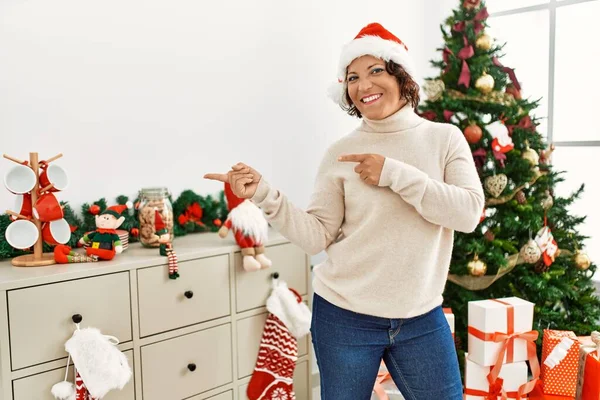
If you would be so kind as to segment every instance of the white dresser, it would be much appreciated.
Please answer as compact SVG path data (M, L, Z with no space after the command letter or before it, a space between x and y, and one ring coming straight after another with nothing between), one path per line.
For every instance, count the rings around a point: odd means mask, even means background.
M279 272L279 277L299 292L308 306L312 300L309 257L300 249L273 231L265 253L273 262L273 268L250 273L243 271L239 249L230 237L221 240L216 234L195 234L176 239L173 244L179 260L180 279L169 280L166 259L158 254L158 249L146 249L135 243L110 262L69 264L35 268L13 267L9 261L0 262L0 400L54 400L49 389L64 378L67 355L63 345L72 334L74 327L73 318L81 317L81 327L92 326L120 340L119 348L128 356L135 376L122 391L114 391L105 396L106 400L180 400L184 399L239 400L246 399L245 391L252 374L267 313L264 304L270 292L272 273ZM311 367L312 347L308 336L299 341L299 357L293 378L297 400L309 400L311 396Z

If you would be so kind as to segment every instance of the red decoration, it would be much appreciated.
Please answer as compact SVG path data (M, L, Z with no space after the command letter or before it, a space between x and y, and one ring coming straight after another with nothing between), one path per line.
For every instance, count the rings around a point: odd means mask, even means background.
M200 226L205 227L205 223L202 223L201 219L203 215L203 211L200 205L196 202L191 204L186 208L185 212L178 217L178 223L183 226L190 222L194 223Z
M505 92L512 95L516 100L521 100L522 98L520 91L512 84L510 84L505 88Z
M470 10L474 9L480 6L481 0L465 0L463 3L463 8Z
M214 220L213 223L215 226L220 227L222 225L222 221L218 218Z
M482 137L482 130L479 126L475 124L472 124L465 128L464 133L466 139L468 143L473 144L474 144L480 141Z
M138 237L139 233L139 229L137 228L132 228L130 232L130 234L134 237Z
M435 112L431 110L430 110L423 112L421 115L422 118L432 121L435 121L437 117L437 116Z
M98 215L100 211L100 207L98 205L94 204L89 207L88 212L93 215Z

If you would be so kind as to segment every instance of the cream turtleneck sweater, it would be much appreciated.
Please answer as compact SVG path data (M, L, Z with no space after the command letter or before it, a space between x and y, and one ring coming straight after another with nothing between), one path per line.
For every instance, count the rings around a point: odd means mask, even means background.
M377 121L364 119L357 129L330 146L321 162L309 207L305 210L299 209L262 177L252 201L262 209L271 225L287 238L311 255L327 250L327 260L314 268L314 291L334 305L359 313L388 318L408 318L423 314L441 304L453 247L453 231L470 232L477 227L484 205L484 194L469 147L461 131L453 125L436 123L420 118L408 104L386 119ZM336 161L340 155L371 153L384 155L385 161L378 186L367 185L354 171L355 163Z

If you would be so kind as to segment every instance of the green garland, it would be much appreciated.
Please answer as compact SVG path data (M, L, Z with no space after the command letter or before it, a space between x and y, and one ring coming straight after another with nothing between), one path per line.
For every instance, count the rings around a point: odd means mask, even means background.
M173 206L174 218L174 233L177 238L191 233L216 232L227 217L228 210L223 190L216 198L210 195L202 196L190 190L184 190L175 201L169 198ZM95 217L109 206L105 197L91 203L84 203L81 207L80 216L76 213L67 202L60 202L64 207L64 218L69 224L71 228L71 237L67 245L73 248L77 247L77 242L86 233L96 229ZM138 210L140 199L136 198L133 202L133 206L122 213L125 220L119 229L129 232L129 243L139 241L139 223ZM0 259L8 259L29 253L29 251L15 249L9 245L5 237L5 231L12 221L8 215L4 214L0 216ZM130 201L126 195L119 195L114 204L125 205ZM43 252L52 252L54 247L44 243Z

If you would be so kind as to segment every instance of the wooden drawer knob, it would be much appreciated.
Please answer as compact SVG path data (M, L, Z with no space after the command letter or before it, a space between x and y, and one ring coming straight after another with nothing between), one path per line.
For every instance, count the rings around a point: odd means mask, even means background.
M193 296L193 291L189 290L185 292L184 295L186 298L191 299Z
M72 321L77 324L81 323L81 322L83 318L81 314L74 314L72 317Z
M192 372L196 370L196 364L192 363L191 363L189 364L188 364L187 368Z

